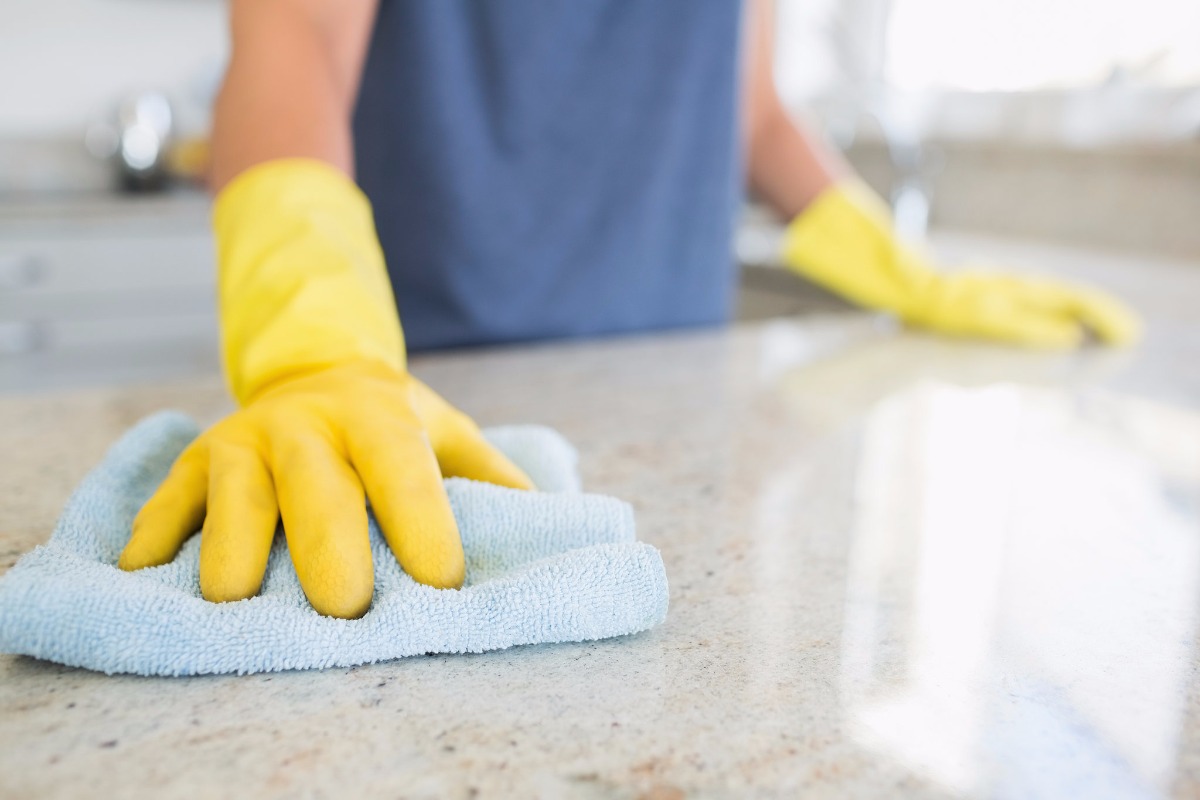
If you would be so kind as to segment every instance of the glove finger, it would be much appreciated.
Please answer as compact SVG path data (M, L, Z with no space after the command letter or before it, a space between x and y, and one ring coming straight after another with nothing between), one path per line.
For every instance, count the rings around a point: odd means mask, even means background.
M515 489L531 490L535 488L531 479L506 456L488 441L476 425L468 420L468 424L447 433L441 437L436 453L442 474L446 477L458 477L487 482Z
M134 519L131 536L118 561L119 569L135 570L167 563L173 559L186 540L200 528L205 516L208 476L208 445L202 438L188 446L176 460L163 482L145 504Z
M1068 316L1025 309L1014 309L1002 318L982 322L981 333L992 338L1034 348L1063 350L1077 347L1082 341L1082 331L1079 325Z
M1069 307L1077 318L1102 342L1116 346L1127 346L1135 343L1140 336L1141 325L1137 315L1130 307L1114 297L1102 291L1088 288L1072 291L1069 300Z
M1125 304L1101 290L1049 278L1022 278L1008 285L1009 291L1027 308L1037 311L1068 316L1085 326L1103 342L1119 346L1133 343L1139 337L1140 325L1137 315Z
M472 419L451 405L419 380L412 378L411 383L413 405L429 436L443 477L458 477L487 482L511 488L531 490L535 488L528 476L500 451L488 442Z
M456 588L462 585L465 571L463 550L458 529L433 451L421 426L415 419L382 425L356 427L346 433L352 462L362 481L385 539L403 569L417 582L439 588Z
M357 618L367 612L373 595L373 569L364 496L362 485L344 455L327 439L309 428L297 431L294 423L271 436L270 465L289 551L302 588L314 609L324 615L343 618Z
M215 442L210 446L208 506L201 540L199 574L201 591L205 599L215 602L235 601L254 596L260 591L279 515L274 485L266 465L258 453L250 447Z

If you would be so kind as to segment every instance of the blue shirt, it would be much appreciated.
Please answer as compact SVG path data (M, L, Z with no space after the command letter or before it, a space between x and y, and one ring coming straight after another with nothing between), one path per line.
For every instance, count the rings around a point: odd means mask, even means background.
M411 350L714 324L729 318L736 278L732 254L732 226L741 191L738 97L740 2L726 0L381 0L353 121L358 181L370 199L408 344Z

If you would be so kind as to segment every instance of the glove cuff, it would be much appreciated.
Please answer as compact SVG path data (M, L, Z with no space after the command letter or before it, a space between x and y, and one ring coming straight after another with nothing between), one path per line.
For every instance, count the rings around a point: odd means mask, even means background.
M863 307L893 312L905 318L919 312L939 276L916 251L902 244L894 234L889 208L871 189L859 180L849 180L829 187L789 224L785 232L782 255L784 263L795 272Z
M290 376L354 360L379 361L401 371L405 365L403 335L368 199L346 175L324 162L307 159L279 159L259 164L239 174L216 198L213 215L218 261L218 290L224 367L231 391L239 403L244 405L263 387Z

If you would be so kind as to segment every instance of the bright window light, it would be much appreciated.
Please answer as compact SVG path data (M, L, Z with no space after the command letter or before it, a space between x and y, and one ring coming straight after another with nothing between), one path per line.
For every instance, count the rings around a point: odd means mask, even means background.
M934 88L973 91L1027 91L1081 88L1100 85L1119 75L1152 87L1200 85L1200 5L1197 0L894 0L888 29L885 74L891 84L901 89L918 90Z

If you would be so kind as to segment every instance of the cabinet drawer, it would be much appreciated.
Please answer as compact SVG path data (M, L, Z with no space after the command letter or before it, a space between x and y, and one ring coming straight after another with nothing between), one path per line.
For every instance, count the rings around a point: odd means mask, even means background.
M129 320L133 322L144 318L180 314L204 314L215 317L216 303L213 286L146 288L89 292L34 293L21 295L0 293L0 321L46 321Z
M210 287L215 285L215 257L211 234L199 231L194 234L162 237L26 238L0 237L0 297L50 295L63 293L106 292L181 287Z
M0 357L11 357L27 353L76 348L94 349L109 346L121 346L162 338L189 338L215 342L217 329L216 305L208 292L172 290L82 297L67 295L13 307L0 298Z

